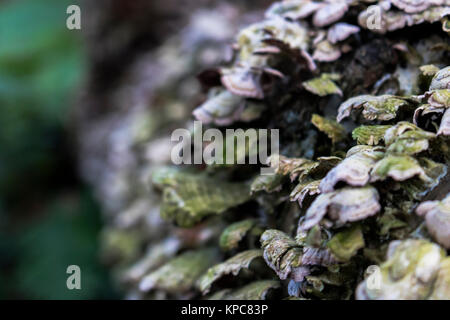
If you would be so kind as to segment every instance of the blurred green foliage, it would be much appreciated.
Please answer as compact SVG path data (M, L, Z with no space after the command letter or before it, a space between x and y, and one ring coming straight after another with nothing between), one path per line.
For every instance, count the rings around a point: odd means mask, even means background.
M97 234L100 228L99 211L90 194L76 179L73 157L66 128L72 98L83 80L86 63L79 31L69 31L66 27L66 9L68 5L78 3L74 0L19 0L0 2L0 298L62 299L115 298L105 271L98 262ZM66 287L66 267L72 263L81 267L82 290L69 291Z
M79 31L69 31L66 27L66 8L73 1L59 0L27 0L25 1L7 1L0 5L0 194L10 194L16 192L15 180L22 179L22 184L32 178L43 180L53 169L56 159L52 153L59 137L54 133L62 129L68 111L70 98L75 86L79 83L83 76L84 62L81 42L79 38Z
M28 298L39 299L76 299L111 298L111 293L105 271L96 261L98 257L97 248L97 232L100 226L100 222L96 213L98 209L88 194L82 193L75 196L61 197L49 205L45 213L45 218L22 231L18 238L18 244L20 251L20 261L13 278L18 290ZM66 271L67 267L73 264L78 265L81 270L81 290L67 290L66 281L69 275Z

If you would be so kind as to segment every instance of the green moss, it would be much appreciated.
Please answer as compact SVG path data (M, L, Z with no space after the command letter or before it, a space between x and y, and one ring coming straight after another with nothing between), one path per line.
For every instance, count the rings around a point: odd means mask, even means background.
M311 121L319 130L323 132L331 139L333 144L337 142L342 141L346 136L346 132L344 128L334 120L328 119L318 115L317 114L313 114Z
M239 244L243 239L250 231L254 227L256 226L257 222L255 219L247 219L242 221L237 222L230 225L223 231L220 237L219 244L222 250L227 251L233 250L238 248Z
M279 174L275 174L271 175L260 175L256 177L252 183L251 188L251 192L254 193L261 191L264 191L268 193L276 192L281 190L283 181L285 180L283 175Z
M165 169L164 170L155 172L153 179L155 185L160 186L163 190L163 201L161 209L161 215L163 218L173 222L182 227L188 227L192 226L208 216L221 214L229 209L245 202L251 198L249 185L245 183L231 183L223 181L219 182L212 177L204 175Z
M184 253L171 260L159 268L143 278L140 284L141 290L146 291L157 289L173 294L185 292L193 289L198 278L212 265L218 260L218 255L216 249L201 249L203 250L189 251Z
M280 284L279 281L269 280L261 280L259 281L255 281L251 283L233 291L225 295L224 300L264 300L268 298L271 291L280 288Z
M316 78L303 82L305 89L321 97L333 94L343 95L341 89L337 86L333 80L339 80L340 76L337 74L330 74L324 73L320 77Z
M236 276L244 269L249 269L251 265L256 259L261 258L262 260L262 250L258 249L243 251L222 263L216 265L208 269L208 271L199 279L198 284L199 289L205 294L207 294L211 288L211 287L217 280L226 275L231 275Z
M352 257L356 255L359 249L364 248L365 244L362 232L360 226L357 225L349 229L342 231L333 236L327 244L327 246L335 257L340 261L349 261Z
M352 134L352 138L357 141L358 144L371 145L378 145L384 139L384 135L386 131L392 126L389 125L375 125L371 126L361 126L353 130Z

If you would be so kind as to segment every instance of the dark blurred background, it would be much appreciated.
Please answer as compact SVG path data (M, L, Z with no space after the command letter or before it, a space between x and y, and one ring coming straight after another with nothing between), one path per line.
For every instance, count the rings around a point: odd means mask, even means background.
M158 46L167 35L176 33L189 15L188 7L198 7L217 1L209 0L83 0L0 0L0 299L118 299L123 298L101 256L99 239L103 221L100 206L94 198L94 192L80 179L78 164L81 156L77 143L77 135L81 130L75 119L81 119L81 123L116 111L110 106L111 93L127 67L136 57ZM66 27L67 7L74 3L82 8L82 30L70 30ZM67 290L67 267L73 264L81 267L82 290Z
M13 1L0 1L0 299L88 299L119 298L120 294L114 287L107 272L98 259L98 235L101 225L99 207L94 200L88 187L79 181L74 160L74 149L69 128L71 106L84 80L87 64L80 30L69 31L66 27L66 7L77 2L64 0L17 0ZM68 290L66 286L66 267L72 264L80 265L83 285L82 290Z

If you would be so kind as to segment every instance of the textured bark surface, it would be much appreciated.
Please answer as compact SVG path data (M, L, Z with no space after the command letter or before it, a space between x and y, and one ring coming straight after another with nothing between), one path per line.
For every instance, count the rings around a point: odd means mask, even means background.
M92 185L103 207L106 222L102 239L104 260L118 273L117 278L130 298L219 298L406 299L450 298L449 287L434 285L439 281L449 282L446 234L432 223L448 217L448 208L433 211L428 220L414 212L419 203L428 200L442 200L450 191L448 177L450 148L443 114L449 107L449 85L444 68L450 64L448 32L443 31L450 6L445 2L429 7L411 9L411 1L371 1L383 8L383 17L395 16L408 22L402 27L389 20L383 24L386 30L367 30L365 17L370 1L315 2L298 0L275 3L263 14L271 2L235 4L210 1L166 1L162 3L112 0L90 4L90 26L86 39L91 65L89 81L79 100L79 107L75 113L81 175ZM274 177L259 177L259 166L233 165L170 166L170 133L177 128L191 128L195 117L209 128L280 128L280 153L284 158L283 166ZM382 276L381 287L373 291L364 275L366 269L375 265ZM407 270L400 269L402 251L407 257ZM350 33L335 23L353 24ZM316 9L305 15L307 5ZM427 270L420 269L428 261ZM245 149L238 156L246 156Z

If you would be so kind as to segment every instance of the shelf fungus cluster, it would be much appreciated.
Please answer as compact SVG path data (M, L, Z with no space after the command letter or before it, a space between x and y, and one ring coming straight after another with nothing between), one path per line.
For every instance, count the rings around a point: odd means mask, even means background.
M333 0L287 0L272 3L263 15L257 8L226 4L195 11L181 33L165 39L158 48L135 58L126 71L124 81L113 93L118 105L109 114L85 122L80 137L82 172L92 185L103 207L107 223L102 236L102 257L113 269L118 281L130 299L450 299L450 81L449 0L443 0ZM193 129L193 120L201 121L204 128L224 132L230 128L279 129L279 151L271 154L267 163L175 165L171 163L170 133L177 128ZM247 159L253 150L242 148L234 152L238 159ZM273 175L261 175L261 168L273 168Z

